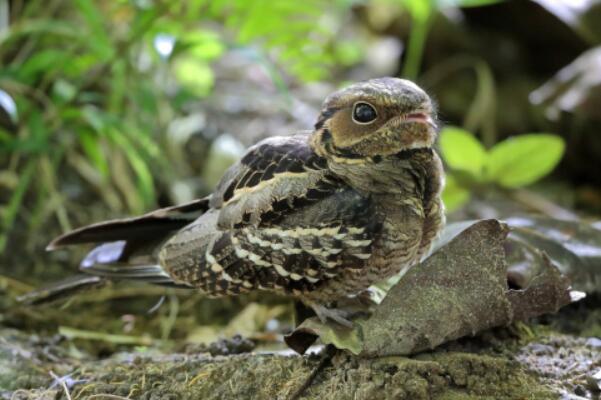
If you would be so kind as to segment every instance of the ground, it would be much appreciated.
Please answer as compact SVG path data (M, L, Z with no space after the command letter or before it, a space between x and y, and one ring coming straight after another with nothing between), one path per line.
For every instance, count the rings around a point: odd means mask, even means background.
M304 393L303 399L547 399L564 398L599 398L599 370L601 366L601 339L579 335L594 334L599 328L601 298L593 296L583 303L569 306L557 315L528 324L519 323L510 327L489 330L473 338L466 338L446 344L434 350L407 357L358 358L345 352L337 352ZM66 399L68 392L71 399L117 399L121 398L142 399L288 399L304 384L320 362L319 356L313 354L301 356L288 352L255 352L213 357L207 352L189 352L162 354L158 350L118 352L103 360L84 354L72 355L76 343L56 335L49 337L28 334L12 329L2 329L0 343L0 386L3 399Z

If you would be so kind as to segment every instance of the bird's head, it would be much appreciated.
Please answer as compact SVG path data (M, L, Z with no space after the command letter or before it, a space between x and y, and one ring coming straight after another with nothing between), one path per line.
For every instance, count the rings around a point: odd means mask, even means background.
M354 84L328 96L324 102L311 139L311 145L316 152L325 158L354 159L389 156L407 150L432 147L435 142L437 131L432 101L424 91L411 81L395 78L378 78Z

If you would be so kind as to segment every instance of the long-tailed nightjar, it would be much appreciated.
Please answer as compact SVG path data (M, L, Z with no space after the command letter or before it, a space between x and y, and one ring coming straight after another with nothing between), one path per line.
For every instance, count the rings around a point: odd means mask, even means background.
M251 147L242 158L226 172L212 194L190 203L157 210L139 217L103 222L72 231L52 241L48 249L83 243L99 243L80 264L81 275L36 293L33 298L50 298L78 287L109 280L135 280L190 288L212 297L229 296L256 290L273 291L296 298L313 308L321 319L330 318L348 326L348 319L334 307L337 300L355 295L375 283L407 269L427 253L445 220L440 196L444 178L441 162L433 148L437 130L432 102L427 94L411 81L393 78L380 78L354 84L330 95L324 102L313 131L266 139Z

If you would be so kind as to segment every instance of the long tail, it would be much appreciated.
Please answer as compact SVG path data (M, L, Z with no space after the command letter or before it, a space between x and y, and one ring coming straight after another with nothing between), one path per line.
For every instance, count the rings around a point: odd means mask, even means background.
M47 250L53 250L72 245L92 243L101 243L90 251L78 266L82 273L41 288L21 296L19 300L28 304L38 304L60 299L86 289L102 285L109 281L118 280L130 280L147 282L155 284L182 287L173 281L157 262L157 254L160 247L174 232L189 224L206 212L209 207L208 197L185 204L157 210L139 217L102 222L77 229L58 237L48 245Z

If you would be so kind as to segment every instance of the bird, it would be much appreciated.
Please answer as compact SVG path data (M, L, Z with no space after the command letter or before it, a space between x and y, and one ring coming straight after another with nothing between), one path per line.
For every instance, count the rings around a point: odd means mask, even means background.
M97 244L79 264L80 274L26 296L25 301L49 300L83 287L116 280L131 280L193 289L208 297L232 296L253 291L270 291L294 298L312 309L321 320L352 326L348 312L336 306L343 299L356 296L373 284L406 271L426 256L444 224L444 207L441 197L445 177L442 163L434 148L439 129L433 102L425 91L410 80L387 77L358 82L335 92L325 99L313 129L288 136L269 137L249 148L243 157L226 171L215 189L209 196L184 204L156 210L138 217L105 221L77 229L52 240L47 250L82 244Z

